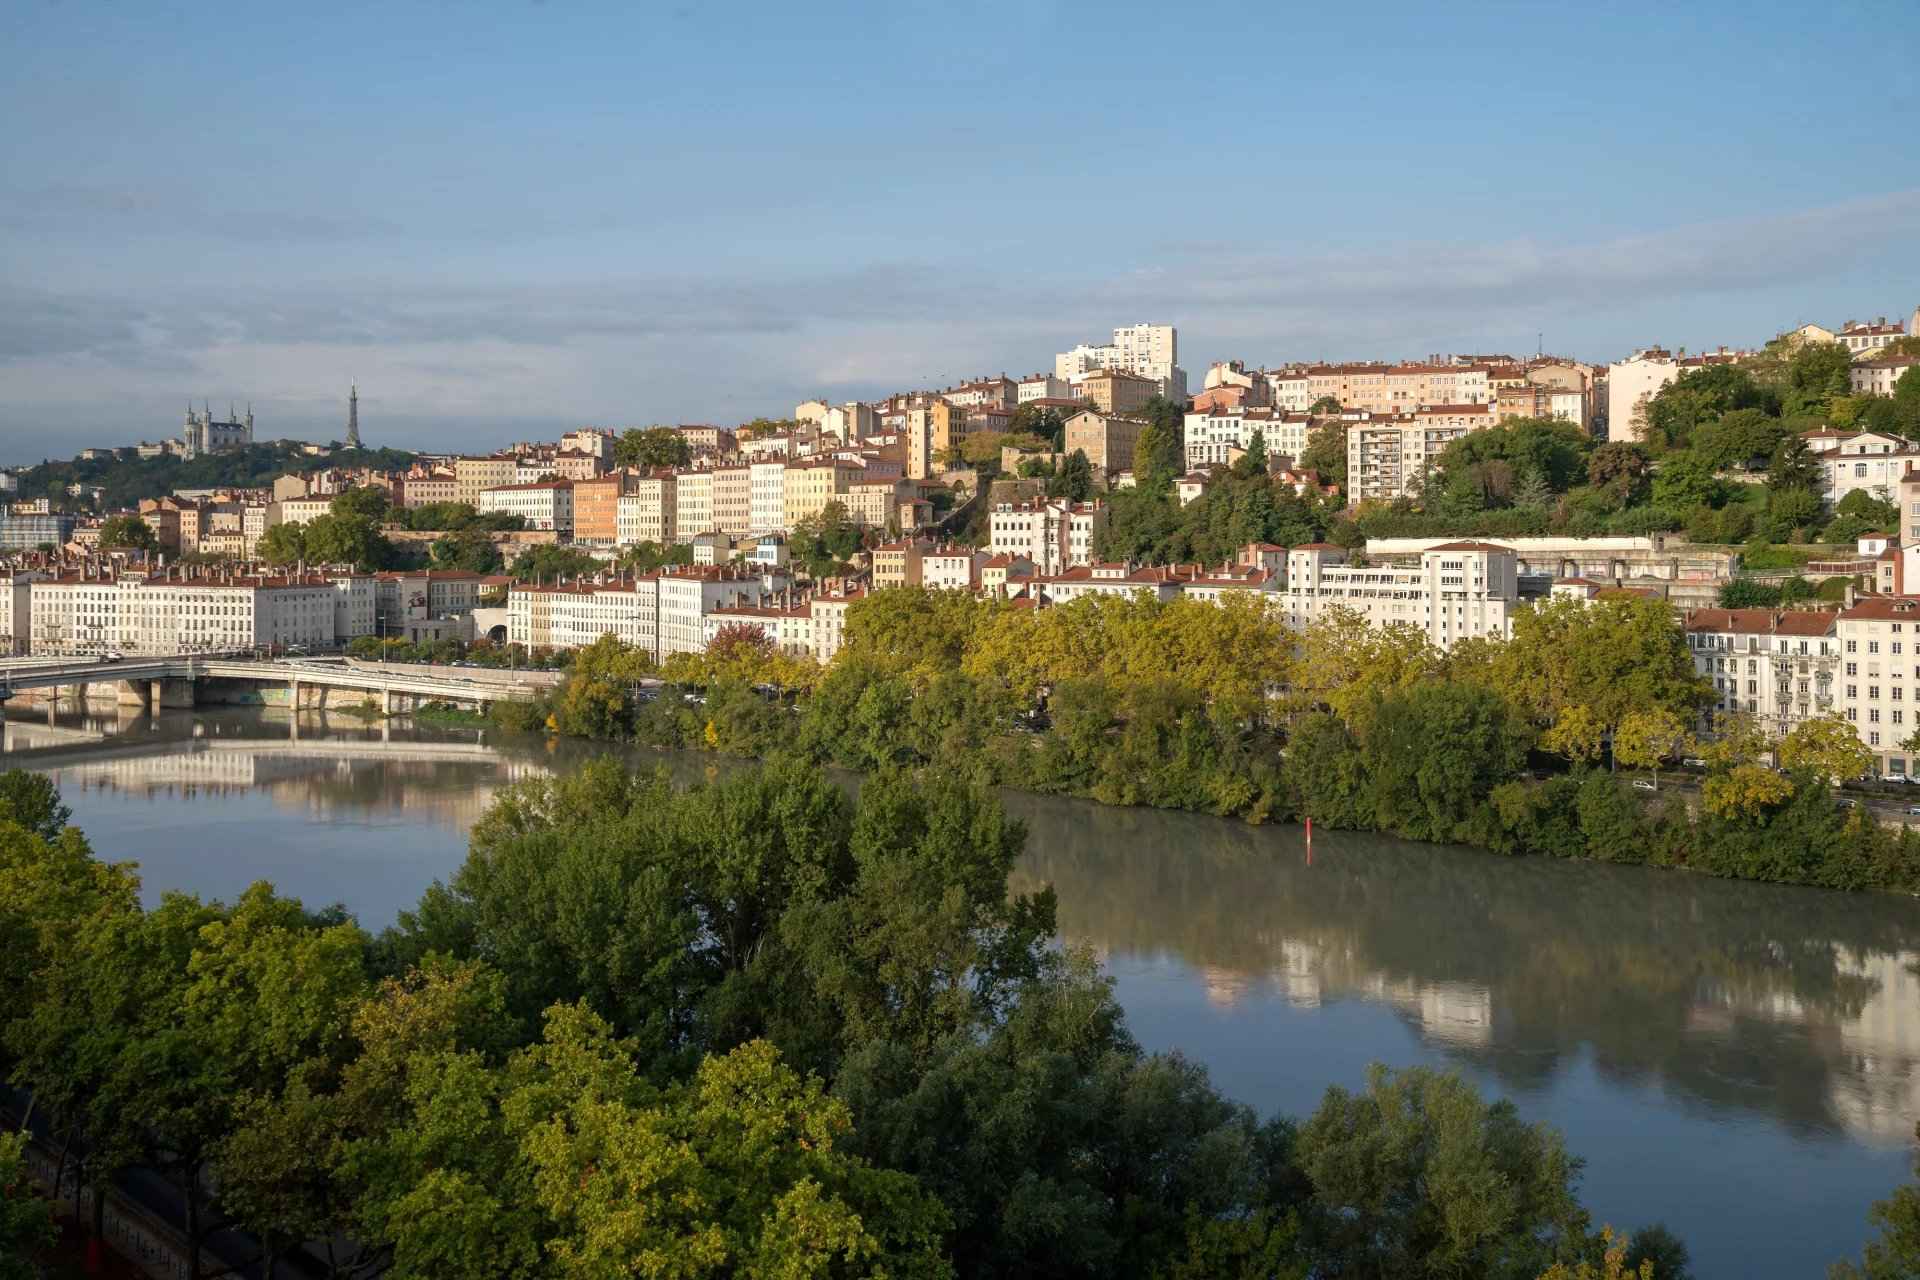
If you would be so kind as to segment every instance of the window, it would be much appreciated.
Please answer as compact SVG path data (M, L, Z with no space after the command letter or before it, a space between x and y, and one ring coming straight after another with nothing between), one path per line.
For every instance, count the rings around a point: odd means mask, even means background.
M1858 674L1857 669L1857 663L1850 662L1845 665L1845 674L1849 676L1854 676Z
M1850 639L1845 642L1845 651L1850 654L1857 652L1857 641Z

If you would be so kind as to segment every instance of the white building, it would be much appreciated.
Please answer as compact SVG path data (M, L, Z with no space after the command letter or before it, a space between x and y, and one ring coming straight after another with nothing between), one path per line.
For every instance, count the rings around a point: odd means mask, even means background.
M1311 418L1303 413L1289 413L1266 408L1231 406L1185 415L1185 442L1186 466L1191 471L1229 463L1234 456L1250 447L1253 437L1260 434L1268 456L1285 455L1297 460L1307 449Z
M706 638L709 646L725 627L737 627L759 632L772 642L778 651L789 656L812 658L814 654L813 619L810 605L803 604L794 606L754 605L731 605L717 608L705 616Z
M1112 368L1121 369L1159 382L1158 393L1168 399L1187 399L1187 373L1178 366L1177 329L1171 325L1138 324L1114 329L1112 343L1101 345L1083 344L1056 356L1054 376L1076 386L1089 374Z
M677 482L674 473L663 469L634 477L631 483L632 492L619 495L616 509L616 541L622 547L647 541L664 546L675 541L677 529Z
M1695 609L1685 615L1684 625L1696 672L1714 686L1712 710L1749 714L1768 734L1779 738L1805 720L1833 713L1840 659L1835 612L1758 609ZM1858 660L1848 664L1858 672Z
M659 608L657 657L660 661L675 653L704 651L707 639L705 617L722 606L761 605L773 594L762 577L721 567L690 566L664 570L657 575Z
M1039 373L1020 380L1017 389L1017 403L1024 404L1038 400L1067 399L1078 397L1078 389L1072 381L1056 374Z
M38 572L0 569L0 657L24 656L29 652L31 629L31 583L44 579L46 575Z
M508 641L532 648L577 648L591 644L609 634L624 644L658 658L657 629L658 599L656 574L607 582L542 585L514 584L508 595Z
M1854 395L1891 395L1900 379L1911 369L1920 366L1920 356L1905 355L1859 360L1850 368L1850 389Z
M1873 755L1879 772L1912 775L1914 755L1903 745L1920 725L1920 647L1920 598L1874 596L1864 598L1838 615L1835 628L1842 667L1836 679L1840 715L1851 723Z
M1103 502L1071 503L1060 500L1041 500L1024 503L1002 503L995 506L989 517L988 553L1023 556L1042 574L1057 574L1070 567L1092 564L1094 540L1106 524L1108 514Z
M1507 637L1510 633L1512 613L1518 601L1516 558L1511 549L1482 542L1464 541L1444 544L1421 552L1419 566L1351 566L1345 550L1330 543L1309 544L1289 550L1282 600L1288 626L1303 630L1337 606L1353 611L1374 626L1405 622L1423 631L1434 644L1444 650L1460 639L1480 636Z
M30 583L30 652L35 655L96 655L114 651L132 654L168 654L245 650L268 645L322 647L335 644L335 587L326 577L289 575L281 577L204 577L121 579L75 576L48 579Z
M749 468L750 505L746 528L728 530L740 533L761 533L778 531L786 529L785 506L785 479L787 464L782 458L752 462Z
M1875 358L1875 354L1901 337L1920 335L1920 307L1916 309L1908 326L1889 321L1883 316L1870 323L1849 320L1835 335L1834 340L1847 348L1855 361Z
M1837 447L1821 450L1816 455L1824 476L1822 498L1830 504L1836 504L1852 492L1864 490L1878 501L1898 501L1902 477L1911 469L1920 468L1920 449L1905 440L1873 433L1859 433L1837 443Z
M528 529L571 535L573 527L573 486L571 481L561 480L500 486L483 490L479 495L477 510L483 514L496 512L520 516Z

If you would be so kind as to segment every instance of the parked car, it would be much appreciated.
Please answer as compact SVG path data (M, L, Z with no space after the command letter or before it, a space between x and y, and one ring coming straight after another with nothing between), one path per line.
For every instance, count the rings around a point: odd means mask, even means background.
M1888 783L1904 785L1910 781L1904 773L1889 773L1882 776L1882 780Z
M1836 801L1838 807L1844 809L1850 809L1856 807L1857 801L1850 798L1841 798Z
M110 650L103 655L103 660L108 663L117 663L123 661L124 656L120 651L114 650Z
M1920 805L1908 805L1905 811L1907 815L1912 816L1920 815Z
M1703 758L1697 757L1685 757L1681 763L1685 766L1691 768L1702 768L1706 767L1706 762Z
M1650 780L1644 779L1634 779L1631 785L1635 790L1654 791L1657 789L1656 784Z

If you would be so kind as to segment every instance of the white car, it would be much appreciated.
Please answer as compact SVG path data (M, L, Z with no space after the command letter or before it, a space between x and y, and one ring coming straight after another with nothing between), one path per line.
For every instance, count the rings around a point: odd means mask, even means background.
M1631 784L1634 789L1646 791L1656 791L1656 784L1649 780L1643 779L1634 779Z

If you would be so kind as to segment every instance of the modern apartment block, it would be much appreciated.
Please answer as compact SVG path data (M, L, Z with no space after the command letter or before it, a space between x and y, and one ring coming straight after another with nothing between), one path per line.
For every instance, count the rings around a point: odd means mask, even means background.
M1187 395L1187 373L1178 366L1178 340L1176 326L1140 324L1114 329L1112 343L1100 345L1081 345L1055 356L1054 378L1080 387L1088 376L1115 368L1150 380L1155 384L1153 393L1183 401Z
M1376 627L1398 622L1416 627L1442 650L1462 639L1481 636L1504 637L1510 634L1511 617L1519 599L1515 552L1481 541L1446 543L1422 552L1417 566L1353 566L1345 549L1324 543L1302 545L1288 551L1286 579L1281 598L1288 625L1298 629L1309 626L1336 607L1349 609Z
M1350 422L1347 428L1348 475L1346 488L1351 502L1373 499L1387 501L1417 491L1424 483L1435 460L1451 442L1467 434L1493 425L1493 412L1487 405L1435 405L1404 417Z

